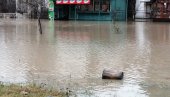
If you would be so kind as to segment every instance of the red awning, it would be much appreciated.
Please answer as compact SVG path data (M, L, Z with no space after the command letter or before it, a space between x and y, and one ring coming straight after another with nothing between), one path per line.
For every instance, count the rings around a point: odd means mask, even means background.
M56 4L90 4L90 0L56 0Z

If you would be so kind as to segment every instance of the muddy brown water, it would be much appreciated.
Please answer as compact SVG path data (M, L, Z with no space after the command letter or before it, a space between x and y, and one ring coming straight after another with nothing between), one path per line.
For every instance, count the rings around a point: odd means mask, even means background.
M86 97L170 97L170 75L169 77L170 69L170 23L137 22L120 22L116 23L117 27L120 28L118 32L115 31L112 22L84 21L59 21L51 22L47 20L42 20L43 34L39 35L38 29L37 20L24 20L20 19L16 20L1 19L0 22L0 81L10 83L26 83L30 82L41 83L45 83L50 87L58 88L62 90L67 89L67 88L73 92L69 96ZM117 70L125 71L125 76L122 81L108 80L102 80L101 75L104 68L111 68Z

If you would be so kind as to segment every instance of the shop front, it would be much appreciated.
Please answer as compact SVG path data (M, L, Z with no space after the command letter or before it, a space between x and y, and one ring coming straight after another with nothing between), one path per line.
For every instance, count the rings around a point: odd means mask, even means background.
M66 0L57 0L55 6L55 19L70 20L120 20L124 21L126 20L127 10L127 0L69 0L71 1ZM76 1L73 3L69 3L72 1ZM78 2L80 3L75 3Z

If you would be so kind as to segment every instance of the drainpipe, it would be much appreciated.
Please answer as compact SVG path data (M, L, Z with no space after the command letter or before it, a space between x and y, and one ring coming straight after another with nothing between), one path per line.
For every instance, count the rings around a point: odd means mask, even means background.
M101 11L103 9L100 9L101 7L101 0L99 0L99 15L98 21L100 21L100 17ZM93 3L94 5L94 0Z
M126 21L127 23L127 19L128 11L128 0L126 0Z
M76 9L77 5L75 5L75 22L77 18L76 15Z

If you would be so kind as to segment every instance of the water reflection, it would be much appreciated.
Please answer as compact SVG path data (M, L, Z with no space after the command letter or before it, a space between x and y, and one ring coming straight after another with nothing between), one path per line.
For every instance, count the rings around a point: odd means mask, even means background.
M32 82L41 83L43 82L54 87L60 88L64 88L68 87L80 97L87 96L114 97L160 97L160 95L169 95L170 87L167 85L170 83L168 74L170 69L169 62L170 55L169 52L170 45L169 34L170 31L169 24L144 22L130 22L126 23L122 22L116 23L120 27L121 33L116 33L114 28L112 22L76 21L56 21L54 22L46 20L42 21L43 35L39 34L37 22L34 20L10 20L9 23L1 20L0 31L0 81L17 83ZM107 68L119 69L125 72L125 79L121 81L101 80L102 69ZM159 28L165 29L163 31Z

